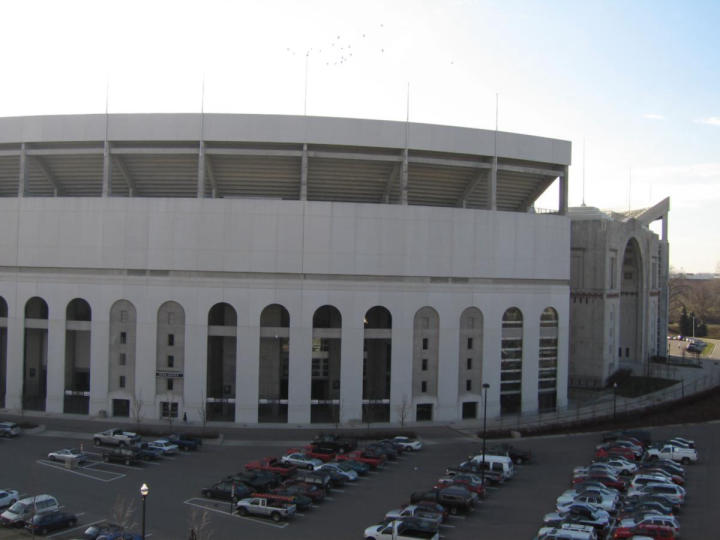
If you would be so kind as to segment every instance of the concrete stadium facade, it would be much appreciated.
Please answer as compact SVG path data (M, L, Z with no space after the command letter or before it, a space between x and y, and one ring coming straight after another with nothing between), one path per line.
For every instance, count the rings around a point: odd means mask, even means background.
M488 416L553 409L567 404L570 277L570 220L567 215L569 142L515 134L420 124L313 117L182 114L0 118L0 395L5 410L147 418L171 417L249 423L445 422L482 417L483 384L487 384ZM532 203L554 181L560 184L557 213L535 213Z

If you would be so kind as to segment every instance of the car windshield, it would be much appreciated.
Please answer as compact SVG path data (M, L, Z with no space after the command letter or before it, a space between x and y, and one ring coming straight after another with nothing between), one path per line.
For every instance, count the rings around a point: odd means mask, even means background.
M9 511L14 513L17 514L23 514L28 506L26 504L19 501L15 503L9 508Z

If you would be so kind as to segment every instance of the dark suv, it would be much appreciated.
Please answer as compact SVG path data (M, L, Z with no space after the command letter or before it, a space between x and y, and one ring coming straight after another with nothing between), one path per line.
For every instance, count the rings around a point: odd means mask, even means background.
M61 511L51 511L53 512L42 513L34 515L30 521L26 524L26 528L34 534L37 533L44 535L51 531L77 526L78 519L76 515Z
M474 507L476 498L470 491L463 487L456 486L440 489L435 489L424 492L416 492L411 494L411 503L423 502L426 501L440 504L452 514L466 513L471 511Z
M102 453L103 461L108 462L118 462L123 463L126 465L130 465L136 463L140 460L140 454L138 450L134 448L122 447L117 447L113 448L104 449Z

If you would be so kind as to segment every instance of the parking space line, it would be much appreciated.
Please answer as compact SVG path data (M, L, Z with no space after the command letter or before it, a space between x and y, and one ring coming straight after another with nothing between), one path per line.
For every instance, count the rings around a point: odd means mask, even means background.
M335 499L333 497L327 496L326 495L325 500L334 501Z
M70 469L64 466L60 466L54 463L41 460L37 460L37 463L47 467L54 468L61 471L73 474L98 481L105 482L109 482L120 479L126 476L126 474L99 470L98 472L114 476L110 478L102 478Z
M96 521L85 524L69 529L65 529L62 531L47 536L47 538L52 538L62 536L72 531L79 530L83 530L93 525L101 523L106 520L98 520Z
M344 493L345 491L341 489L339 489L333 488L332 491L338 493Z
M185 504L206 510L211 511L233 518L244 520L263 525L281 529L285 528L290 524L286 523L278 523L268 522L256 518L237 515L238 514L232 514L225 511L213 508L192 502L190 501L201 500L206 500L208 499L195 498L191 498L183 502Z

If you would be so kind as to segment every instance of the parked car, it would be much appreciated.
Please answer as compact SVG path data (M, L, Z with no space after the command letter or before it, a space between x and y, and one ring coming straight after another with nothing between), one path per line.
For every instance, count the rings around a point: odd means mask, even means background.
M604 433L602 437L603 442L609 442L624 438L631 437L641 442L644 446L648 446L652 441L650 433L645 430L638 430L630 429L632 430L613 431Z
M225 479L228 480L243 483L251 487L257 491L266 491L279 485L281 480L280 476L262 471L243 471L229 476Z
M158 448L149 446L147 442L141 442L141 443L132 447L135 451L136 450L139 458L147 461L160 459L164 455L162 450Z
M309 497L313 503L319 503L323 501L326 495L326 491L323 487L316 485L297 481L292 479L290 480L286 480L281 487L275 488L271 491L279 493L285 492L289 496L296 495L301 495Z
M18 500L19 494L18 490L10 489L0 489L0 508L4 508L9 506L13 504Z
M577 495L571 501L562 501L558 500L557 505L558 512L568 512L573 505L583 504L598 508L610 513L616 512L620 501L618 496L607 495L596 492L590 492L586 491Z
M322 460L310 457L305 454L300 452L292 452L280 458L282 462L288 463L297 467L305 469L312 470L324 463Z
M5 437L13 437L18 436L21 432L21 428L17 424L13 422L4 421L0 423L0 436Z
M399 519L414 518L430 522L436 526L439 526L443 521L443 513L441 512L429 510L427 507L420 505L408 505L403 508L395 509L388 511L385 515L385 520L387 521Z
M261 459L249 462L245 466L246 471L253 471L257 470L270 472L278 475L282 477L288 477L294 475L298 470L296 466L273 457L266 457Z
M395 520L388 523L384 522L366 528L364 532L364 538L371 540L409 540L422 539L439 540L440 536L437 527L427 522L410 518L411 519Z
M338 453L344 453L352 451L357 448L357 439L350 437L344 437L336 434L328 433L318 433L311 443L312 446L318 446L331 449Z
M344 479L344 481L348 481L355 482L358 478L358 474L353 470L346 470L339 466L339 464L333 463L327 463L316 466L314 470L331 474L331 478L335 479L334 475L338 475Z
M657 540L673 540L677 538L677 535L672 527L661 525L657 525L650 523L643 524L639 524L630 528L625 528L619 527L615 529L612 534L612 540L628 538L637 538L638 536L647 537Z
M445 473L448 476L453 476L462 473L471 473L485 478L488 485L498 485L504 483L505 477L501 467L488 469L487 464L483 473L483 465L470 461L465 461L454 467L447 467Z
M60 504L54 496L46 494L39 495L25 498L17 501L6 510L0 514L0 523L5 526L21 526L32 517L33 514L59 510Z
M173 433L167 437L167 440L177 445L181 450L190 451L198 450L202 443L201 439L197 437L194 437L183 434L179 434Z
M674 531L675 535L678 536L680 527L678 520L673 516L650 513L651 514L642 514L631 517L626 517L618 521L615 526L614 537L625 538L629 536L625 536L621 533L618 537L618 529L627 529L629 534L631 528L632 530L639 525L647 525L647 524L671 527Z
M368 464L371 469L375 469L383 465L386 460L384 456L372 455L360 450L356 450L348 453L337 455L336 459L340 461L343 460L353 460Z
M697 462L698 460L698 455L696 450L692 448L687 448L666 444L659 448L657 447L649 447L646 451L644 460L650 461L654 459L669 459L673 461L679 462L685 465Z
M297 510L302 511L308 510L312 507L313 501L309 496L301 493L295 493L287 489L277 488L268 493L252 493L251 497L263 497L267 499L270 499L275 496L282 497L284 501L288 501L295 505Z
M243 483L223 480L201 490L203 496L213 499L230 500L234 497L236 500L248 497L252 494L254 490Z
M591 526L572 523L564 523L557 527L544 527L539 530L535 540L597 540L598 536L596 530Z
M45 535L52 531L73 527L77 525L78 519L76 515L62 511L52 511L36 514L26 523L25 528L29 530L33 535L36 534Z
M370 467L368 464L352 460L346 460L342 461L329 462L338 465L341 469L346 470L353 470L360 476L364 476L368 474Z
M314 471L299 471L295 477L294 477L297 481L316 485L326 490L330 489L334 485L332 476L326 472Z
M106 462L118 462L123 463L126 465L130 465L136 463L140 460L140 455L138 450L134 447L118 446L120 447L104 449L102 453L102 459Z
M126 432L121 429L115 428L96 433L93 436L93 441L96 446L104 445L117 446L129 446L134 445L140 442L141 437L135 433L131 432Z
M524 450L506 443L495 444L487 448L487 454L494 455L502 455L510 457L515 464L521 464L530 463L532 460L532 453L528 450Z
M596 461L596 463L604 463L608 465L614 469L618 474L626 475L630 475L635 473L638 469L638 465L634 462L622 457L611 457L607 458L604 458L601 460Z
M237 512L241 515L253 515L271 518L274 521L278 522L282 520L291 518L296 512L296 506L290 502L290 498L284 501L280 500L279 496L269 499L262 497L254 497L242 499L236 503Z
M486 490L481 478L479 476L469 473L462 473L449 477L440 478L434 487L439 489L453 485L461 486L466 488L472 492L478 495L479 498L484 498L486 494Z
M604 530L610 526L611 522L610 514L606 511L588 504L572 504L564 511L551 512L545 515L543 521L545 525L558 527L563 523L574 523L592 527L600 531Z
M148 447L157 449L162 451L163 455L173 455L177 454L179 450L179 446L173 443L166 439L157 439L159 440L152 441L148 443Z
M327 462L335 460L337 452L336 449L313 445L308 445L301 448L293 448L287 451L289 453L301 453L310 458L317 459L323 462Z
M588 480L598 481L607 486L621 491L625 491L627 487L626 482L618 477L605 474L591 474L583 476L578 476L573 479L573 484L583 483Z
M639 495L641 496L647 494L661 494L667 496L668 499L679 505L683 505L685 498L685 489L672 483L658 482L651 482L628 491L628 496L631 497Z
M48 453L48 459L52 461L62 461L64 462L73 460L79 463L88 462L88 455L78 449L61 449Z
M392 440L406 449L404 450L416 451L420 451L423 447L423 443L418 439L414 439L404 436L395 436Z
M463 487L456 486L453 486L441 489L433 489L428 491L412 493L410 499L411 504L423 501L427 501L441 504L452 514L466 513L471 511L474 507L477 496L472 494L470 491Z
M94 524L88 527L84 532L82 536L82 540L97 540L100 536L111 537L121 533L125 530L121 525L110 523L103 523L101 524Z
M673 505L669 504L667 501L657 500L649 498L637 498L625 502L622 511L618 517L621 518L633 515L639 513L643 513L652 512L657 514L670 516L674 515Z

